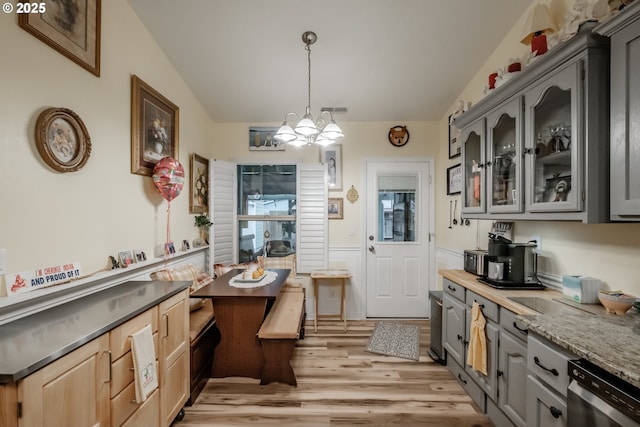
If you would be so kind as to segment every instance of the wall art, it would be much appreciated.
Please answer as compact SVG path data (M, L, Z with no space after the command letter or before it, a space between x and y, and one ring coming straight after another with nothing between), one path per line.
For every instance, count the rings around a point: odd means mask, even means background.
M54 49L95 75L100 77L100 44L101 22L101 0L49 1L23 1L15 5L19 17L18 20L19 26Z
M338 191L342 189L342 144L332 144L330 145L321 147L320 156L320 162L327 165L328 177L328 189Z
M190 213L206 213L208 210L208 192L209 187L208 183L209 169L209 159L194 153L192 153L190 161L190 205L189 203Z
M250 151L285 151L285 144L276 140L272 137L277 133L278 129L277 127L249 127L249 140L248 147Z
M328 198L328 219L343 219L343 204L344 198Z
M449 125L448 126L449 131L448 134L449 138L448 139L449 159L455 158L461 155L461 151L460 130L455 126L453 118L451 114L448 121Z
M38 151L46 163L55 170L61 172L71 172L79 170L86 164L91 152L91 144L88 132L81 118L72 110L64 108L47 108L37 118L35 129L35 140Z
M462 171L461 164L458 164L447 168L447 195L460 194L462 189Z
M179 108L153 88L136 76L132 74L131 85L131 154L132 160L131 173L147 176L152 176L153 169L156 163L166 156L178 160L179 146Z

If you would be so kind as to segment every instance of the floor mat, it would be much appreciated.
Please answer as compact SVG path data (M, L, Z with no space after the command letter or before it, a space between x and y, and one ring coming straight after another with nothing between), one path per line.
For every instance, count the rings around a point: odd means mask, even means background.
M379 321L376 325L366 349L369 352L393 356L415 360L419 360L420 330L420 326L384 321Z

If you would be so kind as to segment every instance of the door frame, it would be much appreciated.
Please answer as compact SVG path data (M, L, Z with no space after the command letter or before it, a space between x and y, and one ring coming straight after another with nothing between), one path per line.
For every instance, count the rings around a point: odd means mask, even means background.
M429 217L428 232L428 237L429 255L427 259L429 273L427 276L427 293L431 290L435 289L435 279L436 275L433 270L435 267L435 182L434 178L435 168L435 161L433 157L399 157L397 158L365 158L362 162L362 175L363 189L361 194L363 195L361 202L362 204L361 215L366 219L360 224L361 247L363 262L362 268L364 281L364 290L362 298L363 309L363 313L366 319L367 307L367 279L368 259L366 251L368 246L367 235L366 207L369 201L367 198L369 193L370 185L367 181L368 168L371 163L386 163L391 164L414 163L426 163L429 167L430 173L427 184L429 189L428 212ZM428 303L427 308L427 318L431 318L430 307Z

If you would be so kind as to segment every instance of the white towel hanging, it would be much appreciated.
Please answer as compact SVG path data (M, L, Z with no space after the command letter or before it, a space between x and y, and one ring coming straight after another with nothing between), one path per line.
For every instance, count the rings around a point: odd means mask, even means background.
M134 377L136 396L136 402L141 403L158 387L157 368L156 358L151 326L147 325L139 331L131 336L132 340L132 350L134 370Z

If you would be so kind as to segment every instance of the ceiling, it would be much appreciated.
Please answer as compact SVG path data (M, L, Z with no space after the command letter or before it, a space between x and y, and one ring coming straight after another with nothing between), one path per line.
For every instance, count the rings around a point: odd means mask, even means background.
M533 0L319 0L128 0L136 13L215 122L228 123L250 123L281 122L288 111L303 115L307 101L307 54L301 36L307 29L316 32L319 40L311 46L311 113L317 118L322 107L348 107L348 112L335 115L336 121L436 121L444 117L468 82Z

